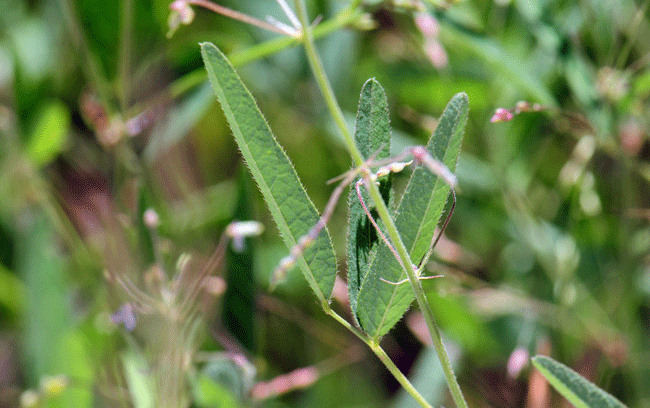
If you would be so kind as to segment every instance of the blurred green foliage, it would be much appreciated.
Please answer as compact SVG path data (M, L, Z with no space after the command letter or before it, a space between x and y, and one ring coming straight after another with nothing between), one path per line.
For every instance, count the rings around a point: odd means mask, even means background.
M0 0L0 233L0 407L38 400L38 406L71 407L147 405L152 393L150 361L164 327L145 313L136 315L136 330L129 332L109 319L130 298L112 276L119 274L144 289L170 277L157 275L152 263L177 272L180 255L190 253L197 271L205 264L226 225L238 216L260 220L267 228L262 238L246 239L246 257L222 263L216 274L251 297L238 307L232 290L222 297L218 284L199 301L203 323L177 335L191 342L177 346L194 356L185 373L193 406L246 406L267 381L307 366L320 374L308 387L263 400L262 406L389 406L396 386L374 358L344 353L358 342L322 312L297 269L272 293L267 293L270 273L287 252L253 183L244 176L233 137L206 83L198 42L210 41L243 63L238 68L318 209L322 209L333 189L326 181L347 171L352 163L335 131L301 49L289 47L263 56L252 52L278 36L197 8L194 21L166 39L169 1ZM516 349L551 354L633 408L650 405L649 323L650 297L650 119L650 24L647 1L595 1L462 0L443 11L426 2L433 26L423 26L414 9L395 1L366 1L359 7L374 24L357 24L319 38L317 45L341 106L353 122L362 83L375 76L388 95L395 154L405 145L426 143L446 102L459 91L469 94L470 114L458 169L460 187L457 209L428 269L446 278L424 281L432 306L447 337L457 347L458 378L471 406L518 407L539 390L532 387L535 372L527 365L510 375L508 359ZM383 341L390 355L405 372L417 361L431 361L430 350L418 342L415 310ZM279 6L273 1L239 0L218 3L263 19L268 15L285 22ZM339 204L329 227L337 254L344 254L347 230L345 205ZM513 108L520 99L543 105L541 112L522 113L505 123L489 122L496 108ZM328 22L348 1L308 1L310 15ZM422 393L438 404L449 404L439 380L419 382ZM145 208L154 208L161 219L156 231L141 222ZM215 361L235 355L245 361L214 374ZM249 268L254 284L227 277L243 267ZM438 377L417 365L412 374ZM219 378L236 379L242 383L234 389ZM339 259L339 275L344 277L345 259ZM336 302L333 307L346 313L347 305ZM550 407L559 404L559 397L551 394Z

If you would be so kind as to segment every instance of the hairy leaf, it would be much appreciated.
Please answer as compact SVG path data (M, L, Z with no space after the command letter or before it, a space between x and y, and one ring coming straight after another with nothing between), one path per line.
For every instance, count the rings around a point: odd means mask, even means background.
M568 367L548 357L539 355L532 358L533 365L538 369L557 391L563 395L567 400L577 408L624 408L625 405Z
M382 243L362 282L358 297L357 318L362 328L374 339L378 339L385 335L404 314L410 305L414 297L411 287L406 283L396 284L406 278L405 272L388 247ZM413 172L394 216L396 225L413 263L418 264L427 253L447 199L450 189L448 184L425 168L420 166ZM468 96L464 93L458 93L448 104L441 117L437 128L427 145L427 151L451 170L455 171L468 111Z
M211 84L220 102L248 168L261 191L287 247L293 248L301 236L305 235L320 219L319 215L301 183L288 157L273 135L269 126L256 104L254 99L243 83L226 57L217 47L210 43L201 43L201 51ZM321 301L327 301L331 294L336 274L336 259L328 231L325 229L310 247L296 260L311 287Z
M367 159L374 155L374 160L388 158L390 154L390 140L391 136L389 115L386 96L384 91L380 84L374 79L369 79L362 88L356 121L355 141L364 159ZM351 308L356 317L357 298L361 282L367 271L370 260L377 247L378 241L378 236L375 230L363 208L354 185L351 185L349 200L348 261L348 290ZM362 188L361 193L366 206L377 221L378 218L366 189ZM383 196L390 192L390 184L387 179L379 186ZM386 202L388 197L384 196Z

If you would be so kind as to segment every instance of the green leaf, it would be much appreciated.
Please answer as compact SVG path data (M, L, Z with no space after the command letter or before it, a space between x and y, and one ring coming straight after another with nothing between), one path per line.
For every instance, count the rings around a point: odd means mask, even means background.
M300 237L306 234L320 219L319 215L301 183L288 157L273 135L267 123L250 93L246 88L223 53L211 43L202 43L201 47L203 59L213 88L220 102L246 163L263 195L287 247L291 248L295 246ZM326 228L296 261L302 270L309 284L321 301L328 301L333 288L337 266L329 233Z
M150 408L154 406L154 398L156 386L154 380L151 375L151 369L148 365L144 356L133 347L126 351L121 355L121 359L124 370L126 381L133 404L135 408Z
M25 285L18 276L0 264L0 306L5 308L14 315L20 315L24 313L26 303L25 298L27 291Z
M75 329L68 331L62 338L58 345L58 349L56 353L58 361L59 372L69 377L75 379L77 388L81 388L86 387L90 388L94 380L94 374L90 351L93 350L93 346L86 337L81 330Z
M357 318L362 328L374 339L378 339L385 335L403 315L411 304L414 296L409 284L394 284L405 279L405 273L389 248L382 243L363 281L358 295ZM413 263L418 264L428 252L435 230L443 211L450 189L449 184L421 166L414 170L394 216L395 223ZM442 162L453 172L456 166L464 129L468 114L468 96L464 93L458 93L448 104L441 117L437 128L428 143L427 150L432 156Z
M93 397L94 373L89 351L93 348L83 333L79 330L71 330L65 334L58 345L57 355L59 368L60 372L73 382L65 389L60 397L61 407L80 408L88 408L93 407Z
M466 297L448 294L441 297L440 293L446 291L441 279L427 282L425 288L428 302L439 327L449 339L454 341L469 355L490 355L496 353L499 345L485 321L474 313L468 303Z
M538 369L557 391L563 395L568 401L578 408L601 408L626 407L621 402L592 383L568 367L548 357L539 355L532 358L533 365Z
M17 242L17 258L16 267L25 284L25 317L24 348L26 356L25 365L34 384L44 376L58 374L60 370L56 354L51 351L61 340L70 325L70 306L66 276L65 260L57 243L55 233L47 217L40 212L27 210L22 215Z
M446 396L446 380L441 363L435 348L431 347L424 347L421 351L413 366L410 370L409 379L415 388L426 398L430 405L437 407L442 405ZM406 390L402 388L391 402L391 407L396 408L421 408L421 406ZM445 343L446 347L450 356L452 366L456 369L461 358L460 347Z
M191 381L191 389L195 404L199 407L239 408L240 405L232 392L222 385L213 381L210 377L205 374L201 374Z
M202 369L200 375L209 379L212 384L219 385L234 401L244 401L250 395L250 391L255 382L255 369L250 365L246 364L242 365L238 365L231 360L233 359L216 357L210 360Z
M37 117L26 148L26 153L33 161L39 165L43 165L47 164L55 158L65 147L71 120L69 110L66 105L59 101L49 101L46 106L40 111Z
M390 140L391 136L389 115L386 96L384 91L380 84L374 79L369 79L362 88L356 122L355 141L364 159L376 154L375 159L384 159L390 156ZM347 248L348 264L348 290L351 308L356 316L357 298L360 286L379 242L377 233L367 216L359 200L354 184L350 189L349 204L349 224ZM368 192L363 187L362 196L367 207L377 221L378 217L373 207ZM382 195L390 193L390 184L387 180L380 185Z

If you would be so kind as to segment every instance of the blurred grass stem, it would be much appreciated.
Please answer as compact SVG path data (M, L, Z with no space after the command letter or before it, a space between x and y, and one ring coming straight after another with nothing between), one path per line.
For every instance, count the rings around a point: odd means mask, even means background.
M233 19L273 32L283 35L290 35L292 34L274 25L267 22L248 15L222 6L207 0L188 0L187 4L196 5Z
M85 72L88 79L94 87L94 91L96 91L103 107L107 112L111 112L109 101L110 99L109 95L110 93L108 84L97 62L91 53L87 40L77 18L77 14L72 0L59 0L59 2L66 25L74 46L79 53L83 63L80 65Z
M133 33L133 0L122 0L121 5L120 37L119 60L119 87L118 91L119 95L119 106L121 114L125 114L129 101L131 89L131 75L130 71Z

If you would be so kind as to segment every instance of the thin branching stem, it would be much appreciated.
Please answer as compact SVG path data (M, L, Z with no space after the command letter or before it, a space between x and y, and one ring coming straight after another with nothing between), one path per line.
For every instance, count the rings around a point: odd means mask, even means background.
M237 11L225 7L207 0L188 0L187 3L199 6L233 19L273 32L286 36L292 34L267 22Z
M342 112L326 75L321 61L316 51L313 36L308 21L304 0L295 0L296 9L303 28L302 39L310 65L332 116L343 137L354 162L357 167L362 166L364 162L363 158L353 139L352 135L345 122ZM453 399L458 407L466 408L467 406L453 371L450 360L443 345L441 335L425 296L421 283L413 268L403 268L412 287L419 306L422 311L438 355L440 359ZM375 183L368 183L370 195L381 219L385 224L387 232L395 247L403 265L411 265L410 255L404 244L387 207ZM417 391L411 386L406 388L416 400L425 402ZM376 355L387 365L389 359L380 357L379 346L372 348Z
M454 189L450 189L452 196L452 202L451 207L441 228L440 231L433 239L428 252L422 259L418 265L418 271L421 271L430 258L442 235L446 229L453 214L455 209L456 203L456 194Z
M361 192L361 185L365 179L366 183L373 182L367 178L358 180L355 184L355 188L357 195L359 201L365 213L375 229L386 245L403 268L405 268L405 265L403 265L399 256L391 243L380 228L369 210L366 205Z
M297 258L301 256L307 247L309 247L316 239L320 233L325 227L346 186L351 183L365 167L366 166L350 171L334 190L318 222L309 230L307 234L300 238L298 243L292 248L289 256L282 260L274 272L271 283L270 289L273 290L277 282L284 278L288 269L293 266Z
M414 387L403 373L399 369L381 347L378 342L376 342L371 339L364 333L355 327L328 306L325 308L325 312L331 316L366 344L380 360L396 379L413 398L424 408L433 408L426 400Z
M224 232L221 236L219 242L212 255L206 263L197 277L190 283L188 292L186 293L182 302L177 309L182 313L188 313L194 306L198 300L199 295L206 277L212 273L221 263L222 263L230 237ZM184 274L184 270L180 272Z
M269 56L277 53L281 51L301 44L300 39L293 37L282 36L268 40L259 44L252 46L241 51L237 51L228 56L234 67L238 67ZM359 1L355 0L353 3L343 9L332 18L321 23L313 29L313 34L314 38L319 38L324 37L359 19L362 14L358 6ZM175 81L168 87L169 93L172 98L178 98L206 81L206 72L204 68L200 68L189 74Z

